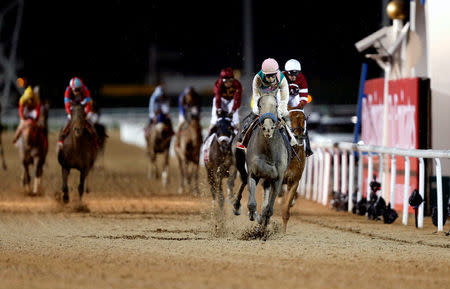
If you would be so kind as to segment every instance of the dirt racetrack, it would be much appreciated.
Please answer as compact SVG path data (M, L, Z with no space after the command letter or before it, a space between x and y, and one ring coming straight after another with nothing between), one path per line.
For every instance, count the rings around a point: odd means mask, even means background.
M147 161L143 150L121 143L116 132L110 133L104 158L98 161L103 167L95 170L91 179L92 193L85 195L86 213L74 210L77 199L75 178L79 174L73 171L70 177L70 204L63 206L55 200L55 193L60 190L61 183L60 168L55 156L55 135L51 134L49 155L44 171L44 195L39 197L26 196L19 185L20 173L16 149L11 145L12 133L3 134L8 171L0 171L0 288L378 288L450 288L450 237L436 231L429 218L425 218L424 230L416 230L411 216L407 227L401 225L401 215L392 226L336 211L302 199L295 205L286 236L280 232L281 220L277 206L270 226L271 234L267 241L247 237L253 226L246 216L246 200L248 193L244 192L243 215L235 217L227 203L224 219L211 210L211 200L202 168L201 180L202 194L197 197L177 194L177 170L175 160L171 160L171 183L166 190L159 183L146 178ZM447 223L443 230L448 231L450 227Z

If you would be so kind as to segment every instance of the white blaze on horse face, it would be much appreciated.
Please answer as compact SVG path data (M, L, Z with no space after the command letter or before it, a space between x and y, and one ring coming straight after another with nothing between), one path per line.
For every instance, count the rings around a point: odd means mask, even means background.
M273 135L275 129L275 125L272 119L268 118L267 118L263 120L262 128L263 134L265 138L271 138Z

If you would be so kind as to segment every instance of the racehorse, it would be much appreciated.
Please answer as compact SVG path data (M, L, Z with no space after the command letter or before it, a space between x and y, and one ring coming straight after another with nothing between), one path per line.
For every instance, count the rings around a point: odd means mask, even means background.
M284 176L283 183L287 183L287 199L286 197L282 209L283 229L285 233L286 231L287 223L290 217L290 208L292 207L296 197L298 185L304 170L306 158L306 153L305 153L303 140L305 129L305 121L306 119L304 111L301 109L296 109L294 108L289 110L289 113L292 125L292 131L297 139L299 144L293 148L293 152L294 156L292 157L287 171Z
M17 143L17 147L19 148L19 155L22 166L22 184L25 188L26 192L35 195L39 194L42 174L43 174L43 168L48 150L48 143L44 128L38 125L37 122L31 119L27 119L24 123L20 139ZM34 177L34 183L32 193L30 188L31 178L29 172L29 165L34 165L35 176Z
M149 162L148 177L150 179L156 179L160 176L157 163L157 155L162 153L164 160L163 169L161 174L162 178L162 182L165 187L168 183L169 163L169 151L171 140L173 135L173 131L169 121L162 121L155 124L151 124L145 131L145 135L147 146L147 154L149 158L150 164Z
M205 167L207 171L207 175L210 186L213 202L215 204L216 195L218 199L220 209L223 209L224 203L224 197L222 189L222 180L225 178L230 178L230 170L233 163L231 145L234 133L234 129L230 118L222 116L220 115L216 125L217 129L214 135L209 148L204 151L208 153L205 157ZM232 177L228 183L229 191L230 193L230 185L232 191L232 184L230 181L234 183L234 178L236 174L234 169Z
M72 104L72 110L70 124L70 128L67 136L65 137L62 149L59 150L58 155L58 160L62 169L62 179L63 203L69 203L68 187L67 183L69 174L72 168L76 169L80 172L80 176L78 188L79 198L79 208L82 208L82 197L85 190L85 182L93 166L97 156L98 150L95 141L95 136L90 133L86 127L91 124L87 123L86 116L83 105L76 103ZM86 192L90 191L89 190L88 186L86 186Z
M179 193L185 193L188 186L195 196L199 193L198 176L200 153L202 142L202 136L200 124L200 118L198 112L194 112L186 115L186 123L180 127L180 131L178 133L175 141L174 148L179 165L181 177L179 189Z
M283 177L289 165L290 155L290 144L286 137L279 128L280 124L277 115L277 100L272 96L264 96L260 98L258 105L261 115L258 120L258 124L250 137L245 158L248 174L248 181L249 199L248 203L249 217L250 221L257 220L264 230L273 214L273 209L275 200L281 189L282 185ZM257 205L255 196L256 187L260 179L263 179L264 199L262 206L261 213L257 216ZM240 212L240 200L241 196L238 195L232 209L235 214ZM238 170L242 172L242 166Z

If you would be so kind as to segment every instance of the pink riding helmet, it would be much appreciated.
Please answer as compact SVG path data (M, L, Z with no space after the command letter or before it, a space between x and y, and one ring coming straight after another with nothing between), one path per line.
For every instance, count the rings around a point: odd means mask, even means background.
M277 73L277 78L279 82L280 78L280 75L279 66L276 60L272 58L268 58L264 60L262 64L262 72L265 74L272 74Z

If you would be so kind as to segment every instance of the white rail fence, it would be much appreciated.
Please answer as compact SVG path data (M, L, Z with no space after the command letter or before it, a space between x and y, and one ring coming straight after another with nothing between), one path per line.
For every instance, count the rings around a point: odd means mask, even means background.
M397 165L396 156L404 157L404 185L403 202L402 223L407 226L408 220L408 208L410 176L410 158L417 158L419 162L419 192L424 200L425 174L424 159L434 159L437 188L437 223L438 231L443 231L443 196L441 163L440 159L445 158L450 159L450 150L431 150L405 149L348 143L313 143L312 146L315 153L311 157L307 158L306 169L300 182L299 193L307 199L315 201L324 205L328 205L328 198L332 191L350 194L348 198L348 211L351 212L353 208L353 200L352 195L357 187L357 201L361 201L365 189L366 196L370 196L370 184L373 174L373 156L377 155L379 159L379 176L382 176L384 157L391 156L390 202L394 205ZM363 158L368 158L367 186L363 188ZM418 210L418 227L423 229L424 205L423 201ZM355 168L355 152L359 157L358 166ZM331 167L333 163L333 174L331 177ZM333 186L329 185L332 177ZM333 156L333 162L330 161ZM339 182L341 186L339 191Z

